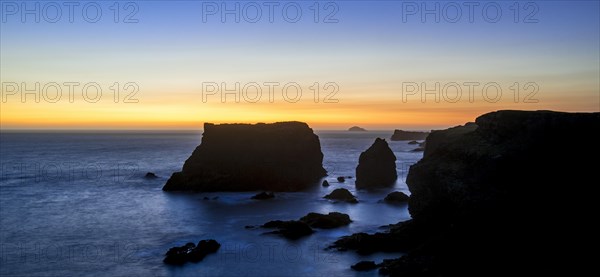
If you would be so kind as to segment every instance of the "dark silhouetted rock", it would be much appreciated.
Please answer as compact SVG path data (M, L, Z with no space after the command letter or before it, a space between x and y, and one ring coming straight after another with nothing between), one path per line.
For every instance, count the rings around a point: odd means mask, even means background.
M190 242L185 245L180 247L173 247L168 250L165 255L166 256L163 261L164 263L176 265L181 265L187 262L188 262L188 255L191 251L193 249L196 247L194 243Z
M298 220L289 220L285 221L281 220L273 220L261 225L262 228L279 229L276 231L270 232L267 234L277 234L289 239L298 239L302 237L310 235L314 232L311 227L323 229L332 229L350 224L352 221L347 214L336 212L332 212L328 214L310 213ZM246 229L250 229L254 226L246 226Z
M410 145L417 144L419 144L419 142L414 140L411 141L407 143Z
M359 156L359 163L356 169L356 187L359 189L364 189L390 186L394 184L397 178L396 167L396 157L384 139L377 138L373 144L364 152Z
M351 223L352 221L348 215L343 213L335 212L331 212L327 214L310 213L299 219L306 223L310 226L314 228L329 229L347 225Z
M181 172L174 173L162 189L166 191L246 191L257 190L280 191L297 191L316 184L326 173L322 166L323 155L321 151L319 139L307 124L299 122L282 122L270 124L226 124L216 125L208 123L204 124L204 131L202 142L186 161Z
M264 228L278 229L277 231L269 232L269 234L275 234L280 235L288 239L294 240L306 236L310 235L314 232L310 226L306 223L301 221L292 220L288 221L274 220L275 221L270 221L260 226Z
M358 271L369 271L377 268L378 267L376 263L373 261L361 261L351 266L352 269Z
M402 192L396 191L395 192L389 193L384 199L384 201L392 203L404 203L408 201L409 201L409 196Z
M411 131L395 130L391 138L392 141L400 141L421 140L425 140L429 134L429 132L419 132Z
M588 159L600 156L600 132L600 113L566 113L546 111L498 111L479 116L475 122L441 131L434 131L428 136L423 159L411 166L406 181L410 190L409 210L413 219L402 224L386 233L366 234L362 233L344 237L334 243L334 247L342 250L349 249L366 252L383 251L406 251L406 255L398 259L385 261L380 272L394 276L509 276L517 272L527 275L551 275L557 272L567 272L571 275L586 275L581 267L583 255L579 248L596 238L596 234L590 228L590 221L595 215L593 207L598 168L596 163ZM575 136L578 143L578 149L567 147L564 142L572 141ZM570 253L561 256L555 253Z
M346 189L342 188L338 188L333 191L329 194L323 197L327 199L342 201L350 203L358 203L358 201L352 193L351 193Z
M262 192L250 197L252 198L250 199L261 200L271 199L275 197L275 194L271 192Z
M353 250L362 255L368 255L377 252L401 252L409 250L417 246L430 237L434 231L425 228L420 224L415 224L413 220L402 222L390 226L388 232L378 232L373 234L363 233L357 233L347 236L342 237L336 241L328 248L342 251Z
M181 265L187 262L198 262L202 260L209 254L214 253L220 248L220 244L216 241L211 239L212 240L203 240L199 242L197 246L193 243L190 242L183 246L170 248L165 255L163 262L167 264L177 265Z
M338 178L337 176L337 181L341 183L345 182L345 179L347 179L343 176L339 176Z
M326 180L325 179L322 183L322 186L325 187L329 187L330 185L328 181Z
M159 177L155 175L155 174L151 172L147 172L144 177L147 179L155 179Z
M367 131L366 129L356 126L354 126L350 128L349 127L348 131L357 132L363 132Z

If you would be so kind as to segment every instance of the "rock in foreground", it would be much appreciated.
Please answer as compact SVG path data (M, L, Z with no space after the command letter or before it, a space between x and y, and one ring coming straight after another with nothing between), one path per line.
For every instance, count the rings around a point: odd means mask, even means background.
M270 124L225 124L217 125L205 123L202 141L185 163L181 172L174 173L162 189L166 191L245 191L257 190L280 191L297 191L316 184L327 173L322 166L323 155L321 151L319 139L307 124L299 122L282 122Z
M331 212L327 214L314 213L310 213L299 219L306 223L310 226L314 228L329 229L335 228L347 225L351 223L352 221L349 216L349 215L337 212Z
M385 187L393 185L397 179L396 164L395 165L396 157L385 140L378 137L373 144L364 152L359 156L359 163L356 169L356 189L367 189L372 188Z
M270 234L277 234L289 239L298 239L302 237L310 235L314 232L311 228L330 229L340 227L350 224L352 221L347 214L336 212L331 212L328 214L310 213L298 220L291 220L287 221L277 220L270 221L260 226L263 228L275 228L279 230L268 233Z
M274 220L275 221L270 221L266 223L261 226L263 228L273 228L278 229L277 231L269 232L269 234L275 234L280 235L288 239L295 240L305 236L311 235L314 231L312 229L307 223L300 221L292 220L288 221Z
M405 203L409 201L409 196L402 192L396 191L395 192L389 193L384 199L385 202L394 203Z
M174 247L168 250L163 261L165 264L180 265L184 264L187 262L198 262L202 260L209 254L214 253L220 248L220 244L216 241L211 239L212 240L203 240L199 242L197 246L193 243L190 242L183 246L179 247Z
M355 196L346 189L342 188L338 188L333 191L329 194L325 196L324 197L324 198L332 200L336 200L351 203L358 203L358 201Z
M398 130L395 130L391 138L392 141L405 141L422 140L426 139L430 132L405 131L401 130L396 129Z

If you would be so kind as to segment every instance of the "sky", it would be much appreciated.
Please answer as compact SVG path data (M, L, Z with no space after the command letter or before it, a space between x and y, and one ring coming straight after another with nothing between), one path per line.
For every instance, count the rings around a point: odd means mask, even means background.
M317 129L343 129L356 125L371 129L434 129L463 124L484 113L504 109L600 112L600 6L598 1L264 1L90 1L3 1L0 6L0 77L2 96L0 103L0 129L200 129L204 123L303 121Z

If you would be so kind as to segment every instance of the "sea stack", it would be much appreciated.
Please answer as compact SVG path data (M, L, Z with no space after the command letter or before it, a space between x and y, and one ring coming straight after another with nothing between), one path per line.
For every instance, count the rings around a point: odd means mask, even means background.
M427 132L405 131L396 129L393 134L391 138L392 141L406 141L421 140L425 140L430 133L428 132Z
M385 139L377 138L371 147L361 154L359 158L359 163L356 169L356 189L365 189L390 186L394 184L397 178L396 166L395 162L396 158Z
M306 123L298 122L281 122L269 124L262 123L254 124L217 124L205 123L202 141L185 163L181 172L174 172L163 188L166 191L245 191L259 190L272 191L296 191L318 184L319 179L327 174L322 165L323 155L320 148L319 138Z

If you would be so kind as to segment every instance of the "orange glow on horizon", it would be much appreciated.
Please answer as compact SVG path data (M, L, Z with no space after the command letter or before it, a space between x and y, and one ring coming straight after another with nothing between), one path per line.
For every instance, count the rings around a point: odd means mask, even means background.
M466 101L454 103L436 102L431 99L426 103L422 103L418 97L404 104L396 91L378 92L381 97L374 99L355 91L349 91L341 96L338 103L316 103L309 99L304 99L296 103L290 103L282 101L250 103L244 102L236 103L232 101L222 104L219 98L215 98L205 104L200 97L190 92L163 94L157 92L141 97L139 103L115 103L110 99L104 99L96 103L88 103L77 98L74 104L66 101L56 103L34 102L21 103L18 98L0 104L0 129L129 129L200 130L205 122L217 123L254 123L261 122L298 121L307 122L313 129L338 129L343 130L355 125L372 130L386 130L399 129L424 130L445 128L464 124L473 120L479 115L493 111L507 109L530 110L547 110L591 112L597 111L597 101L589 101L591 93L579 94L579 97L563 97L557 93L544 95L538 103L516 103L510 99L504 99L496 103L490 103L479 100L473 103Z

